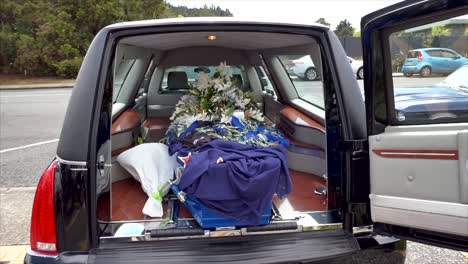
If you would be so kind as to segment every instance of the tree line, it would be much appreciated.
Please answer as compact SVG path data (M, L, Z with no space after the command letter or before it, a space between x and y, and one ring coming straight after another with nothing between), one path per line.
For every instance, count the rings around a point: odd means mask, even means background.
M355 31L355 29L350 22L347 19L341 20L338 25L337 25L334 31L335 34L340 37L352 36L355 37L360 37L360 33L359 31ZM322 17L317 20L314 22L324 25L328 27L330 27L331 24L328 22Z
M95 34L102 28L110 24L123 21L192 16L233 16L229 10L214 6L205 6L201 8L188 8L184 6L173 6L162 0L148 0L136 1L114 0L2 0L0 7L0 69L2 73L19 73L28 76L46 76L75 77L78 71L84 56Z

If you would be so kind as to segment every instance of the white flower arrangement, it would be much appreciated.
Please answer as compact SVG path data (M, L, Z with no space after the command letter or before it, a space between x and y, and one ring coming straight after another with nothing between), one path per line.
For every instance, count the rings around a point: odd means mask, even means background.
M189 126L195 121L209 121L214 122L229 123L234 111L243 111L245 118L251 118L263 122L264 120L262 113L254 102L249 92L244 92L231 80L232 76L231 69L225 62L221 62L216 71L213 78L210 79L207 73L200 72L196 87L191 87L186 95L183 95L176 105L175 111L171 117L172 123L171 127L176 128L178 136Z

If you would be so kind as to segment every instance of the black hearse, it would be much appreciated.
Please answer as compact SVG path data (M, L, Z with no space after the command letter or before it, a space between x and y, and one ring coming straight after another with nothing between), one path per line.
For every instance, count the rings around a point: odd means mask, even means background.
M35 195L31 224L31 244L24 263L130 263L149 262L172 263L265 263L322 261L342 257L354 262L371 250L376 263L405 261L398 251L406 239L443 247L466 250L468 243L468 179L466 164L468 153L468 123L466 116L434 119L422 114L418 119L405 120L395 111L393 87L403 80L392 75L392 58L397 38L409 29L468 14L467 0L403 1L363 17L361 24L364 59L364 92L360 89L341 44L330 28L315 24L264 22L219 18L173 19L119 23L105 27L95 37L82 64L68 107L55 159L42 175ZM164 213L163 217L149 217L141 212L147 197L141 187L117 161L118 156L137 145L161 141L171 122L170 117L179 99L194 82L194 69L202 67L209 69L225 60L234 70L239 88L249 91L265 117L290 140L287 156L293 190L284 200L274 196L269 224L259 226L202 229L171 193L163 199ZM288 75L286 68L288 61L310 55L321 79L312 81L304 81ZM135 225L143 230L122 233L122 226L132 229ZM438 114L445 109L431 109Z

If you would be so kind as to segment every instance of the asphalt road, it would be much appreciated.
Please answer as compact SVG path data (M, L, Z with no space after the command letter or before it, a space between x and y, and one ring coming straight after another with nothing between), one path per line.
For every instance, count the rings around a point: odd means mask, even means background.
M0 177L1 187L23 187L36 186L40 176L55 155L56 151L58 137L59 137L66 109L71 92L71 89L50 89L48 90L8 90L0 91Z
M29 218L34 190L40 176L43 171L55 155L57 145L67 104L71 93L71 89L46 89L42 90L22 90L0 91L0 196L0 245L19 244L25 244L29 243L28 234ZM468 263L468 258L457 251L443 249L410 242L408 245L406 263L416 264L433 263ZM439 81L443 78L431 78L427 79L415 78L399 78L397 82L403 85L411 86L431 84ZM358 254L355 258L347 260L340 263L362 263ZM305 82L299 85L304 89L310 89L311 82ZM362 85L362 81L358 82Z

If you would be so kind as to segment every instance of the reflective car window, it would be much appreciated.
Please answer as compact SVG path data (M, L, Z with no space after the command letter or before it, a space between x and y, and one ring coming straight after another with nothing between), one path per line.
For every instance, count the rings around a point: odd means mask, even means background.
M432 57L441 57L441 54L439 50L429 50L431 51L427 51L427 54Z
M459 16L433 23L429 23L391 33L389 39L392 70L393 96L394 119L395 123L414 124L459 122L468 120L468 90L467 86L468 66L468 15Z
M443 51L445 50L441 51L441 57L449 58L453 58L457 56L453 53L448 51Z
M324 97L322 80L320 72L320 63L314 63L320 59L317 58L315 62L310 55L300 54L302 55L282 55L278 56L291 81L294 86L299 97L300 98L320 108L324 109Z

